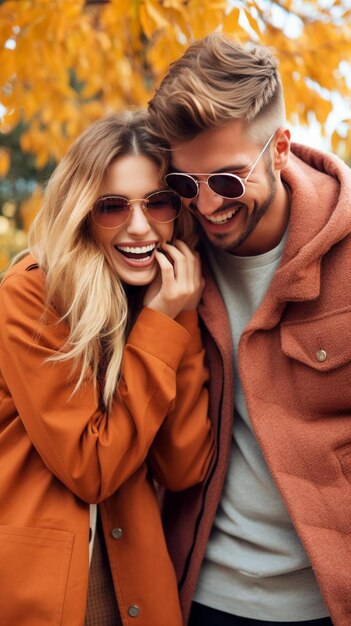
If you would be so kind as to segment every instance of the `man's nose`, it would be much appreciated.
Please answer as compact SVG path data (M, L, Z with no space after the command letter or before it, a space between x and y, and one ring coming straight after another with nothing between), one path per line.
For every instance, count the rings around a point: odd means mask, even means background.
M199 187L199 191L198 195L194 201L194 203L199 212L203 215L210 215L220 208L223 203L223 197L217 194L211 190L206 181L198 180Z

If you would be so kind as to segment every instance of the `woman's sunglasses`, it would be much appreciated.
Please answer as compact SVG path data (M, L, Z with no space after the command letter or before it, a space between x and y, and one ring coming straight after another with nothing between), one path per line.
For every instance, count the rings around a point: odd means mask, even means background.
M199 193L199 183L206 183L212 191L226 199L237 199L243 196L245 192L245 184L271 141L276 133L273 133L261 151L259 155L253 164L248 174L244 180L235 174L225 172L209 174L205 173L188 173L172 172L166 175L166 181L170 188L177 192L182 197L188 199L193 199L197 197ZM206 180L199 180L194 176L205 176Z
M182 205L180 196L174 190L162 190L151 194L142 199L129 199L123 196L109 195L98 198L94 204L92 212L92 217L95 223L101 228L112 229L121 226L127 222L134 210L133 205L134 202L141 202L143 211L148 218L158 223L166 223L174 221L181 212Z

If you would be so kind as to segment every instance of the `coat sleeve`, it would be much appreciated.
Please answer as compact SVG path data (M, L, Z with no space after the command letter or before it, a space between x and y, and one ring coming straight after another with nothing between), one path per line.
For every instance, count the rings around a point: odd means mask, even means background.
M204 353L198 321L197 311L187 311L182 313L176 318L177 322L187 329L191 336L191 340L177 369L176 386L177 390L173 408L168 415L159 431L151 448L148 459L155 479L163 486L170 490L180 490L188 488L204 479L213 456L214 444L211 425L208 415L208 391L207 386L208 372L204 364Z
M99 502L110 496L145 460L150 446L170 409L174 405L177 369L191 339L189 332L181 325L161 313L145 308L141 312L127 340L124 352L121 383L112 409L109 414L100 410L92 381L86 380L77 392L73 393L77 377L72 372L72 362L46 362L48 358L64 347L68 334L68 327L53 310L46 311L44 297L44 280L40 270L20 271L5 278L0 287L0 369L13 400L18 415L34 447L49 470L80 498L90 503Z

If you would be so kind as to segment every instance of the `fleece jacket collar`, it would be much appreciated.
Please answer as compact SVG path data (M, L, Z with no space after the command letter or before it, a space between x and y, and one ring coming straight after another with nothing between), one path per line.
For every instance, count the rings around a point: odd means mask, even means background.
M288 237L281 265L272 281L272 292L277 301L299 301L316 299L320 291L320 265L323 257L333 245L351 233L351 170L337 156L293 143L288 165L282 172L282 179L291 189L291 208Z

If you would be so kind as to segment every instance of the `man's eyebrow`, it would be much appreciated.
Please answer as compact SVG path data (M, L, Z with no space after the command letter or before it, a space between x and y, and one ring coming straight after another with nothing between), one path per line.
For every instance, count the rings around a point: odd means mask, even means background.
M244 164L238 164L225 166L213 171L204 173L205 174L217 174L235 171L239 171L247 169L249 169L251 164L246 163ZM192 173L196 174L200 174L200 172L185 172L187 171L177 169L173 164L170 164L169 171L169 173L180 173L189 174L191 175Z

